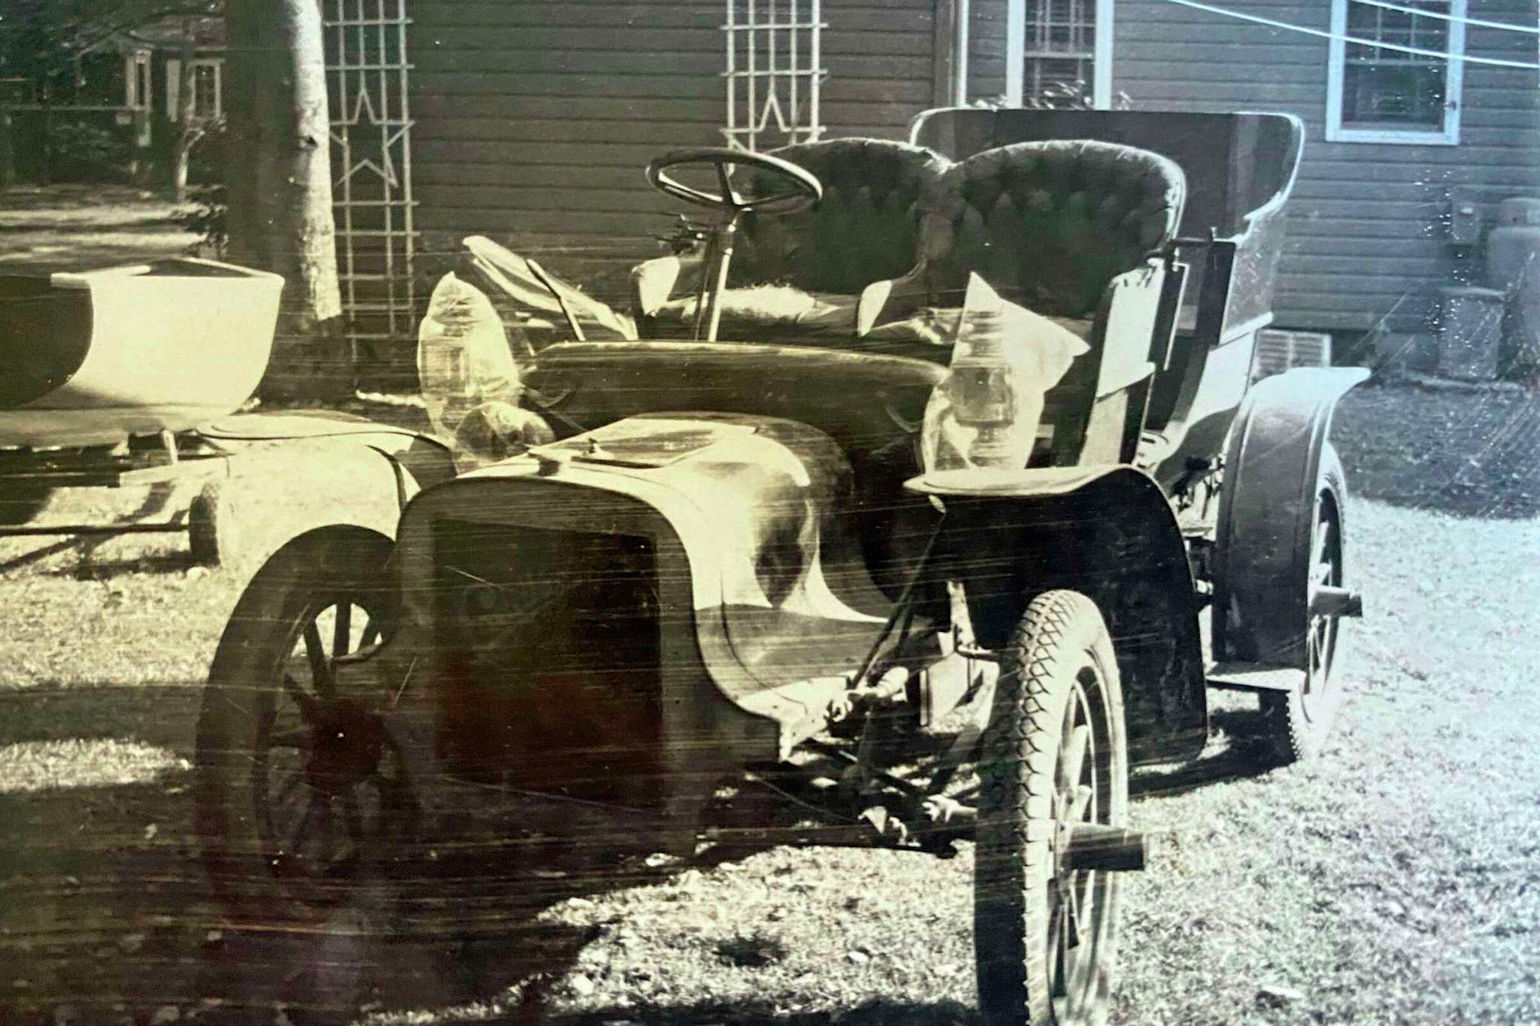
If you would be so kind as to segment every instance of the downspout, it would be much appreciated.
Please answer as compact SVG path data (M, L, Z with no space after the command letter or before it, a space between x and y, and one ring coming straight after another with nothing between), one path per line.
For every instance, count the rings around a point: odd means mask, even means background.
M971 0L952 0L953 16L952 34L953 72L949 101L951 106L965 106L968 102L969 36L971 13Z

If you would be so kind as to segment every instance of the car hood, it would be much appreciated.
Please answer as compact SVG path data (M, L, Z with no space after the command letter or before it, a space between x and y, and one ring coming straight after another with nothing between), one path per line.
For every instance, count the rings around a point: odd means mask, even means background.
M653 506L669 520L693 556L709 557L722 573L723 606L792 608L810 615L848 618L854 610L880 610L886 603L875 594L838 514L851 489L850 467L836 444L815 429L788 420L732 414L672 413L634 416L533 450L515 458L462 475L461 481L526 481L626 494Z

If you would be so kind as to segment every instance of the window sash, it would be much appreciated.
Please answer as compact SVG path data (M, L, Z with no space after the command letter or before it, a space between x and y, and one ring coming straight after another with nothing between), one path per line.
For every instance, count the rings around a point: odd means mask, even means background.
M1411 0L1407 5L1450 16L1450 21L1381 8L1352 0L1332 0L1326 140L1454 145L1459 141L1459 104L1463 77L1465 0ZM1412 54L1375 46L1373 42L1443 51L1447 57ZM1363 43L1349 42L1344 37L1367 40Z
M199 118L217 116L217 96L214 67L207 64L196 64L193 68L193 114Z
M195 59L191 64L191 85L193 93L192 113L194 118L201 120L216 118L222 115L222 68L220 59Z
M1112 0L1014 0L1007 16L1018 24L1008 26L1007 52L1016 54L1011 71L1019 70L1019 79L1008 72L1006 96L1008 105L1019 105L1026 99L1046 99L1078 92L1100 108L1111 107Z

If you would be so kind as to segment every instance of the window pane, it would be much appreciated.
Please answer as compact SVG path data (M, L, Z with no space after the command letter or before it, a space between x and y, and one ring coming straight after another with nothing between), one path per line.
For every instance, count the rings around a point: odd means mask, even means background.
M1445 58L1363 43L1346 43L1343 80L1342 119L1343 125L1441 129L1444 123L1448 62ZM1361 40L1387 43L1399 47L1448 53L1449 41L1447 21L1362 3L1348 3L1348 36ZM1447 14L1451 10L1448 0L1403 0L1406 6Z
M1091 99L1096 35L1096 0L1026 0L1026 41L1024 95L1029 100L1047 101L1052 105L1088 105Z
M194 96L194 114L199 117L212 117L218 115L215 82L216 69L211 65L199 65L194 68L193 76Z

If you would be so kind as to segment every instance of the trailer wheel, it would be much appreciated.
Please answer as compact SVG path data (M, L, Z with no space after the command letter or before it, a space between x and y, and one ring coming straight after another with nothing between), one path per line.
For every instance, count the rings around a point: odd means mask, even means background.
M1077 837L1117 838L1126 818L1128 768L1120 680L1109 634L1097 607L1085 595L1053 590L1031 601L1004 655L990 723L983 740L975 859L975 952L980 1011L988 1026L1035 1026L1103 1023L1108 1014L1119 904L1116 868L1139 868L1076 849Z
M47 505L53 489L45 487L22 485L8 485L0 489L0 526L22 526L31 522Z
M337 657L376 646L390 632L396 595L385 568L393 547L386 537L357 527L332 527L306 533L283 546L260 568L241 597L216 650L198 726L195 823L213 886L234 912L266 921L317 921L379 883L393 847L412 833L416 810L401 757L370 707L375 696L338 694L333 671Z
M1284 692L1263 692L1260 699L1264 735L1277 761L1286 765L1317 754L1329 733L1343 694L1333 678L1338 645L1338 617L1310 612L1308 599L1305 625L1306 670L1301 688ZM1323 450L1316 484L1308 551L1307 586L1312 592L1319 587L1344 587L1344 509L1346 496L1345 473L1337 450L1328 442Z
M218 484L206 484L190 503L187 516L190 555L195 563L212 566L230 562L238 547L234 526L235 518L226 504L222 503Z

